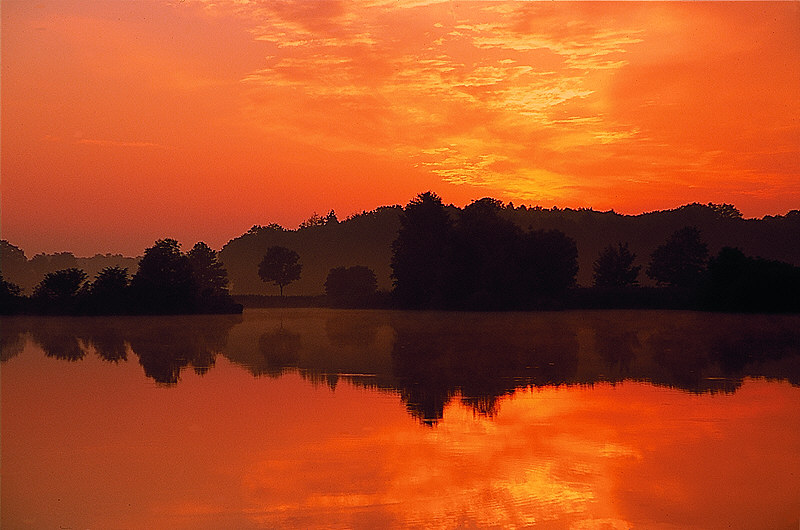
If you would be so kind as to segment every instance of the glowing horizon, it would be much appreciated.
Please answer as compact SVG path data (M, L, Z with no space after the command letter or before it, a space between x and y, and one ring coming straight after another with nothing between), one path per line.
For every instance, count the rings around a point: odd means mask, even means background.
M2 236L28 253L70 251L78 255L111 252L136 255L158 238L173 237L188 246L201 239L217 249L255 224L275 222L292 229L313 213L334 209L340 217L385 205L402 204L429 188L459 207L484 195L519 204L610 210L630 214L673 208L692 202L733 203L747 218L782 213L800 207L800 3L581 3L401 1L326 1L186 0L137 2L11 1L2 4Z

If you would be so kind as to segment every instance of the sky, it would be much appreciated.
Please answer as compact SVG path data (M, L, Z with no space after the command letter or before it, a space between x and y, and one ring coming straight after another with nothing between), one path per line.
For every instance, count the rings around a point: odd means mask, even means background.
M217 249L255 224L277 223L292 229L313 213L334 209L340 218L383 205L404 204L419 192L432 190L459 207L486 195L518 204L610 210L633 214L696 202L733 203L748 217L784 214L800 205L800 2L488 2L412 0L144 0L140 1L2 0L0 99L0 235L32 255L39 252L71 251L80 256L107 252L138 255L158 238L175 237L188 248L200 239Z

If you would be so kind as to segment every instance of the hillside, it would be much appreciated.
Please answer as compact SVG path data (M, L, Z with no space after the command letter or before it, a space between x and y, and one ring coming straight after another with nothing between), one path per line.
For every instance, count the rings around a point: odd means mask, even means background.
M686 226L698 226L712 256L724 246L738 247L746 254L800 265L800 211L795 210L784 216L768 216L762 219L743 219L736 209L730 206L692 204L671 210L651 212L634 216L588 210L530 208L525 206L515 207L509 204L503 209L503 215L525 229L558 229L576 240L579 256L578 283L589 286L592 281L592 265L601 250L609 244L627 241L643 268L640 280L646 286L649 282L644 272L651 253L673 232ZM225 245L219 255L228 270L233 294L277 294L277 288L263 284L257 274L258 264L269 245L281 245L291 248L299 254L304 267L301 279L287 287L287 294L308 295L323 293L326 275L331 268L339 266L366 265L375 271L381 289L391 289L391 244L397 235L400 207L384 207L340 222L294 230L285 230L278 226L256 227ZM451 216L457 218L458 208L450 207Z
M637 263L643 266L639 281L646 286L650 283L644 272L651 253L673 232L686 226L697 226L712 256L724 246L738 247L746 254L800 265L800 211L794 210L783 216L767 216L761 219L745 219L730 205L703 205L694 203L670 210L651 212L633 216L582 209L560 209L506 205L501 214L525 229L558 229L576 240L579 258L578 283L589 286L592 281L592 264L604 246L618 242L628 242L630 249L637 254ZM218 254L227 269L233 294L277 294L277 287L262 283L257 273L258 265L269 245L285 246L299 253L303 269L301 279L286 287L286 295L315 295L324 292L324 283L329 269L340 266L365 265L376 273L380 289L391 290L391 245L397 235L401 206L388 206L357 215L340 222L334 219L324 224L289 230L276 225L255 226L246 233L229 241ZM81 258L67 252L49 255L38 254L29 260L21 249L3 240L1 247L0 263L5 279L20 285L28 294L47 272L70 267L82 268L92 277L104 267L116 265L128 268L130 273L134 273L139 259L110 254ZM449 210L455 220L460 210L452 205Z

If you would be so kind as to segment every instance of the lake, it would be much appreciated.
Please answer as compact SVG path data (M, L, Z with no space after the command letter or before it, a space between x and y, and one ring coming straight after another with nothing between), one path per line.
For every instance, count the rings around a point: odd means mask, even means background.
M520 313L469 313L329 310L325 309L252 309L239 316L147 317L2 317L2 528L241 528L306 527L431 528L477 527L606 528L799 528L800 504L800 316L741 315L656 311L576 311Z

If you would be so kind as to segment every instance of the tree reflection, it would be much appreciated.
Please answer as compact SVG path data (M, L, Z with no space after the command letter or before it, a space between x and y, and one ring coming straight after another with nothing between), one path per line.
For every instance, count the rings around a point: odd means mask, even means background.
M17 318L4 319L2 325L2 329L0 333L0 361L4 362L20 354L23 350L25 345L27 328L21 320Z
M83 359L87 352L82 334L76 332L79 328L79 319L65 318L61 319L42 319L39 325L30 328L31 339L42 348L46 356L73 362Z
M444 407L457 395L477 412L491 416L495 413L498 398L512 393L520 387L564 384L576 381L578 361L578 343L575 331L561 321L554 322L534 317L527 321L524 331L515 328L516 319L507 319L501 314L486 316L465 315L460 319L439 319L429 316L416 319L406 317L393 322L396 338L392 352L393 373L409 412L425 423L434 423L442 417Z
M107 362L121 363L135 355L147 376L162 385L176 385L186 367L201 375L213 367L220 352L256 376L267 374L276 378L292 370L312 384L336 389L342 380L363 388L388 390L399 396L412 416L426 424L436 424L448 404L457 399L478 414L494 417L504 397L526 387L642 381L692 392L735 392L745 377L769 377L800 385L800 317L788 315L740 315L685 312L637 311L501 313L358 311L319 311L245 319L241 316L98 317L12 317L2 319L2 361L7 361L24 350L27 339L41 348L48 357L74 362L94 353Z
M200 375L204 374L215 364L216 356L225 346L230 329L242 319L237 316L208 316L165 317L142 319L138 326L134 326L129 335L129 341L132 351L137 355L146 375L162 385L174 385L179 381L181 370L190 366Z
M263 333L260 337L258 342L259 350L266 361L265 372L274 377L281 375L288 368L297 366L299 357L300 343L300 335L284 328L282 321L280 325L277 329L272 331Z

